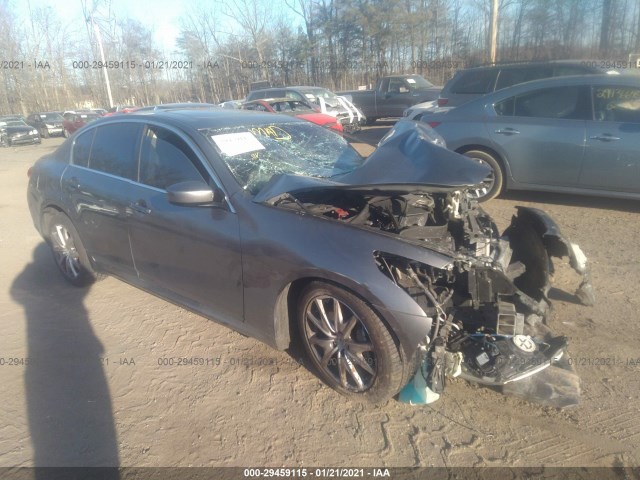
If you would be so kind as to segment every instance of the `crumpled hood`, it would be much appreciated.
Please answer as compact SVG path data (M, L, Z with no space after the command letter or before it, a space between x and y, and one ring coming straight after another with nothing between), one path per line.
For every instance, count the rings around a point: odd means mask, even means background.
M292 175L275 175L254 198L254 202L264 202L284 194L325 188L336 189L365 190L380 193L407 193L412 192L457 189L476 185L482 182L490 172L490 168L466 157L433 144L423 136L418 125L415 128L405 131L391 139L375 150L362 166L348 173L333 177L331 179Z

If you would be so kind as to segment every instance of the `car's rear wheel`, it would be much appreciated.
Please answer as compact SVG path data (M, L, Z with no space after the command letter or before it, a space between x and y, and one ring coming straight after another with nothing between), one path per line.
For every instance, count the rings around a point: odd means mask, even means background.
M392 334L376 313L361 299L344 289L332 284L318 281L312 283L302 292L298 306L298 327L307 354L322 380L337 391L354 399L377 403L382 403L397 393L406 381L404 363Z
M491 172L486 177L481 184L469 190L469 195L476 199L480 202L484 202L492 199L498 196L501 192L503 188L504 178L503 170L498 161L493 155L483 150L469 150L462 153L466 156L478 162L491 168Z
M56 212L48 216L47 227L47 236L48 242L52 250L55 262L65 279L75 286L82 287L90 285L100 277L93 269L91 265L85 249L77 231L70 219L64 213Z

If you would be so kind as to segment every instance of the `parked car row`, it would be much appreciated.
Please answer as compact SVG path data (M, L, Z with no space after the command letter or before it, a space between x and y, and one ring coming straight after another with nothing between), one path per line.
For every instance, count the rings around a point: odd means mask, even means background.
M336 117L321 113L309 103L303 100L295 100L291 98L269 98L265 99L249 101L242 104L241 108L247 110L259 111L273 113L278 113L303 119L322 126L338 133L342 134L344 130L343 126Z
M40 144L42 138L48 138L52 136L62 136L67 137L86 124L102 116L107 111L102 109L84 109L78 110L39 112L31 114L27 117L17 114L0 116L0 146L11 146L25 144Z
M311 105L317 112L334 117L342 126L343 131L351 133L359 130L361 125L366 122L366 118L362 111L352 103L348 97L337 95L329 90L320 87L306 86L294 86L290 87L263 88L250 91L245 100L245 102L261 99L288 98L293 100L304 101Z
M604 70L595 66L591 63L578 61L551 61L543 62L510 63L477 67L459 70L445 85L439 93L436 100L416 104L404 111L403 116L417 121L423 113L433 113L437 107L455 107L492 92L518 84L540 79L563 76L609 73L618 74L617 70Z
M489 175L469 193L483 202L495 197L507 189L536 190L631 198L640 198L640 76L596 67L594 62L568 61L553 61L494 65L460 70L448 81L435 100L413 105L403 111L404 118L426 122L452 151L466 155L491 168ZM400 100L410 103L418 90L405 83L414 76L390 76L381 78L375 91L348 92L370 119L374 118L367 105L387 105L388 116L398 116L398 111L392 111L391 104L399 105ZM400 88L390 88L394 81Z
M0 116L0 147L6 147L23 144L37 144L41 143L41 138L37 129L25 122L24 117L17 115L10 115L6 116Z

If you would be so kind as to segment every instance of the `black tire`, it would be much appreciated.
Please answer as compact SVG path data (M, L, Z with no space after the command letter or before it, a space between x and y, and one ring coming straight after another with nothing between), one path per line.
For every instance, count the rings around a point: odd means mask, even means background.
M47 128L46 127L42 129L41 130L41 138L49 138L49 133Z
M379 317L364 301L341 287L325 282L315 281L308 285L301 294L298 304L297 316L299 333L307 355L319 376L325 383L342 394L355 400L369 402L375 404L383 403L397 393L406 384L406 365L400 354L399 348L389 330Z
M502 167L496 158L491 154L483 150L467 150L462 154L490 167L492 171L488 177L481 183L482 187L469 190L469 194L480 202L484 202L492 199L498 196L502 191L504 183L504 175Z
M94 271L79 235L71 220L64 214L58 211L54 211L46 215L46 238L52 250L55 263L65 279L74 286L81 287L85 287L90 285L100 278L101 276Z

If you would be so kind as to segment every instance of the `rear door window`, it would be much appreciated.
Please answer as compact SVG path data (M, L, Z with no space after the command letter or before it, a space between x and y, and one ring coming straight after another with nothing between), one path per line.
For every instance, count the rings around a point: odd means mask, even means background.
M493 91L498 71L494 69L479 71L470 71L460 77L460 79L452 86L451 91L452 93L463 94L485 94Z
M88 166L91 149L96 129L92 129L81 134L75 139L72 158L75 165L86 167Z
M104 125L97 128L90 155L89 168L127 179L136 180L137 175L137 154L141 129L141 124L125 122L121 123Z
M511 116L545 118L576 119L586 120L591 118L591 106L587 87L579 86L577 87L558 87L542 89L509 98L497 103L494 107L496 112L500 116Z
M536 67L505 68L501 70L497 80L496 89L497 90L521 83L538 79L552 77L552 68L549 66L534 66Z

